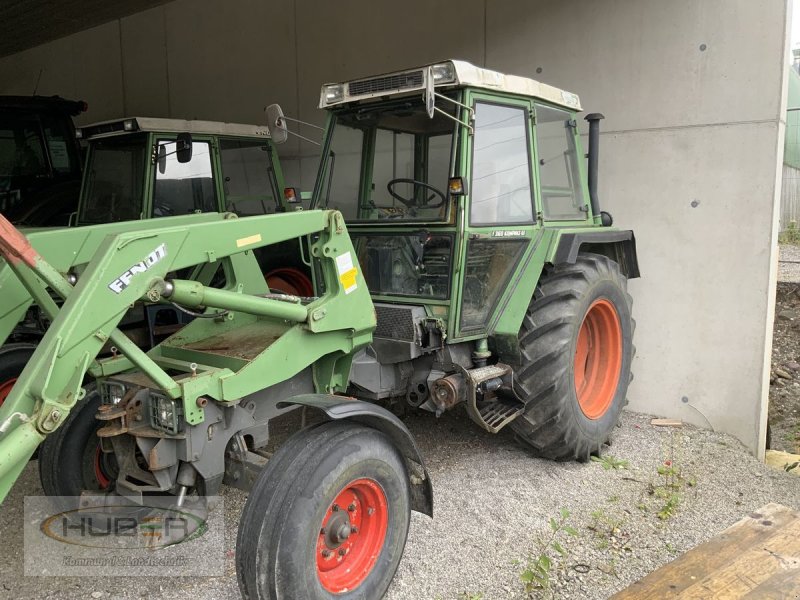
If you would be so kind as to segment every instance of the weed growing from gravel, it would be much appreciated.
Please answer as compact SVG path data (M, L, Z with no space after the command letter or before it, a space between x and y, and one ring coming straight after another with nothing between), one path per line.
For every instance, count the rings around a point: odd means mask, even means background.
M560 540L565 541L568 536L577 537L578 531L568 524L570 513L567 509L562 508L558 519L550 517L549 524L551 530L548 537L542 541L538 549L538 556L534 559L531 555L527 561L525 569L520 575L524 590L529 597L538 592L543 592L549 589L552 577L551 573L554 567L563 568L567 553ZM553 556L552 552L558 554Z
M792 219L788 224L787 228L779 236L779 244L787 244L800 245L800 228L798 228L798 222Z
M629 461L616 458L610 455L605 455L601 457L593 456L592 455L591 460L600 464L606 470L627 469L629 465Z
M696 484L696 477L686 477L682 469L680 457L676 457L676 451L680 446L676 444L675 431L671 431L666 456L662 464L656 466L657 480L649 482L646 493L659 501L655 511L658 518L663 521L669 520L677 511L679 506L683 500L686 488L694 488ZM638 507L643 510L648 510L645 502L640 502Z

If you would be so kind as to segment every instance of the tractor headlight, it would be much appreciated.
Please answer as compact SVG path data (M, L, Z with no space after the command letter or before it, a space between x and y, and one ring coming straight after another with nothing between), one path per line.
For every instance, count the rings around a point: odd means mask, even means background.
M127 390L125 385L117 382L109 381L98 382L98 389L101 396L101 404L114 405L118 405L125 395Z
M323 96L325 104L330 104L341 101L344 96L344 85L342 84L323 85Z
M177 434L182 428L182 405L172 399L162 395L150 392L150 419L152 428L161 431L171 434Z
M452 62L446 62L444 63L436 64L431 67L434 83L444 83L453 81L455 78L455 70Z

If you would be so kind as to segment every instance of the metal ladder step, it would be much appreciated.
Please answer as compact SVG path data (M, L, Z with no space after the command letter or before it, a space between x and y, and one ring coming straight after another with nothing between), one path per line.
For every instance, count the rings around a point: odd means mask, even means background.
M478 407L480 416L489 428L498 431L522 413L524 409L524 405L515 399L500 397L494 401L490 402Z
M497 364L466 370L468 387L470 396L467 405L468 414L480 425L489 432L496 433L522 413L525 405L515 397L512 388L513 373L511 367L501 363ZM477 402L477 393L482 389L481 384L496 379L502 379L502 387L488 394L489 399Z

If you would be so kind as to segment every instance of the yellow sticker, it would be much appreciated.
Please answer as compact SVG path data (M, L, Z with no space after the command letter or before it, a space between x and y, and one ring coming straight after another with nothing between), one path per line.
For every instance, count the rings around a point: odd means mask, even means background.
M351 268L351 269L341 274L339 278L342 285L345 290L345 293L348 294L357 288L356 280L357 272L356 268Z
M244 246L254 244L262 241L262 237L259 233L248 237L238 239L236 242L237 247L240 248Z

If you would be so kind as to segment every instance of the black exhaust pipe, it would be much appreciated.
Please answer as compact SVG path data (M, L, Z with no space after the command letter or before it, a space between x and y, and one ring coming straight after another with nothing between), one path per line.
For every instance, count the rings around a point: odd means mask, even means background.
M609 226L613 223L613 219L609 213L600 210L597 188L598 184L599 147L600 135L600 121L605 118L603 114L599 113L591 113L584 118L589 122L588 165L588 186L592 213L595 217L599 216L602 225Z

